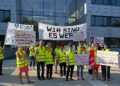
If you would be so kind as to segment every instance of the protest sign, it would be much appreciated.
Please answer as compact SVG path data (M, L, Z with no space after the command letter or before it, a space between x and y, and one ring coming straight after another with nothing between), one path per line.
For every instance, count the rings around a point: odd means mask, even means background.
M86 26L86 24L77 25L73 26L56 26L50 25L39 23L39 39L50 40L71 40L79 38L77 37L78 35L77 36L74 34L77 34L81 32L81 33L87 33L83 31L87 31L85 29L87 28L83 26ZM87 34L84 34L83 37L85 40L86 35Z
M97 51L97 57L96 62L101 65L113 66L117 66L118 68L119 64L119 60L118 62L119 58L119 52L107 51Z
M88 54L75 54L75 64L78 65L87 65L89 63L89 59Z
M22 31L16 30L15 35L15 44L13 45L20 46L30 46L30 45L34 46L36 42L35 39L36 39L36 35L34 31Z
M24 46L35 45L35 41L36 37L35 35L35 31L33 31L33 25L28 25L20 24L12 23L8 23L8 26L5 39L5 45L11 45L20 46Z
M103 47L104 39L104 37L94 37L94 43L98 43L101 47Z

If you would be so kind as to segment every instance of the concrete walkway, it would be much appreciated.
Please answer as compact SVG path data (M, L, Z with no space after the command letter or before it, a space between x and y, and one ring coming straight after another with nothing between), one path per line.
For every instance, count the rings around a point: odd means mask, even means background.
M118 70L116 70L112 71L111 76L112 77L111 81L107 82L108 83L98 80L91 80L91 76L89 76L86 72L84 75L85 79L84 81L76 80L76 77L73 77L74 80L73 81L69 80L68 82L65 81L65 77L61 77L57 74L53 74L53 78L55 79L49 80L37 80L36 75L36 70L30 70L29 74L31 77L31 79L36 83L32 84L27 84L27 82L24 76L24 85L21 86L25 86L120 86L120 71ZM3 73L6 75L0 76L0 86L20 86L22 85L19 82L18 76L17 73L18 72L15 66L17 66L14 64L16 64L15 60L5 60L4 62Z

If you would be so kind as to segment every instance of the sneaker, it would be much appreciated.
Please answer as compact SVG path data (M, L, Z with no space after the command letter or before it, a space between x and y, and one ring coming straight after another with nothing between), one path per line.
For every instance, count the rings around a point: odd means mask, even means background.
M81 77L82 80L85 80L83 79L85 78Z
M35 83L32 81L28 81L28 83Z
M68 81L68 79L65 80Z

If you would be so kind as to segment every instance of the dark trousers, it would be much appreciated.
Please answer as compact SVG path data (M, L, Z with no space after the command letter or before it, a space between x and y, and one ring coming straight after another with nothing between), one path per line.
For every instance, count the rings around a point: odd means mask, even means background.
M2 73L2 68L3 60L0 60L0 76Z
M66 73L66 62L64 63L60 63L60 75L63 76L63 73L65 77Z
M45 62L37 62L37 75L38 79L44 79L44 73L45 67L44 69L45 65ZM40 68L42 70L41 75L40 77Z
M46 74L46 78L52 78L52 76L53 64L50 64L46 65L47 69Z
M75 65L70 65L72 66L67 66L67 70L66 79L68 79L69 75L70 72L70 78L71 80L73 76L74 66Z
M34 56L30 56L31 60L30 61L30 67L33 66L34 68L35 64L35 60Z
M107 79L110 79L110 66L105 66L105 65L103 65L101 66L101 70L102 70L102 76L103 76L103 78L105 78L106 79L106 77L107 77ZM106 76L106 72L107 72L107 76ZM106 68L107 67L107 68ZM107 70L106 70L107 69Z

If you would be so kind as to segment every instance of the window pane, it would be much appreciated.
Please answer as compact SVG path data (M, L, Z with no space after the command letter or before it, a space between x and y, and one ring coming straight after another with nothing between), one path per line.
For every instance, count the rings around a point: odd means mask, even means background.
M92 5L93 4L96 4L96 0L91 0Z
M116 0L111 0L111 5L114 6L116 5Z
M4 18L4 14L3 11L0 11L0 22L2 22Z
M50 16L44 16L44 19L43 20L45 24L50 24L54 25L54 17Z
M101 5L103 5L103 0L96 0L96 4Z
M103 26L108 26L108 24L107 17L103 17Z
M111 26L116 26L116 18L111 18Z
M44 0L44 10L45 14L47 12L54 12L54 0Z
M116 5L119 6L120 6L120 0L116 0Z
M98 26L102 26L102 17L96 17L96 25Z
M56 17L55 20L55 24L58 25L65 25L66 23L66 18L64 17Z
M91 16L91 25L94 26L95 24L95 16Z

